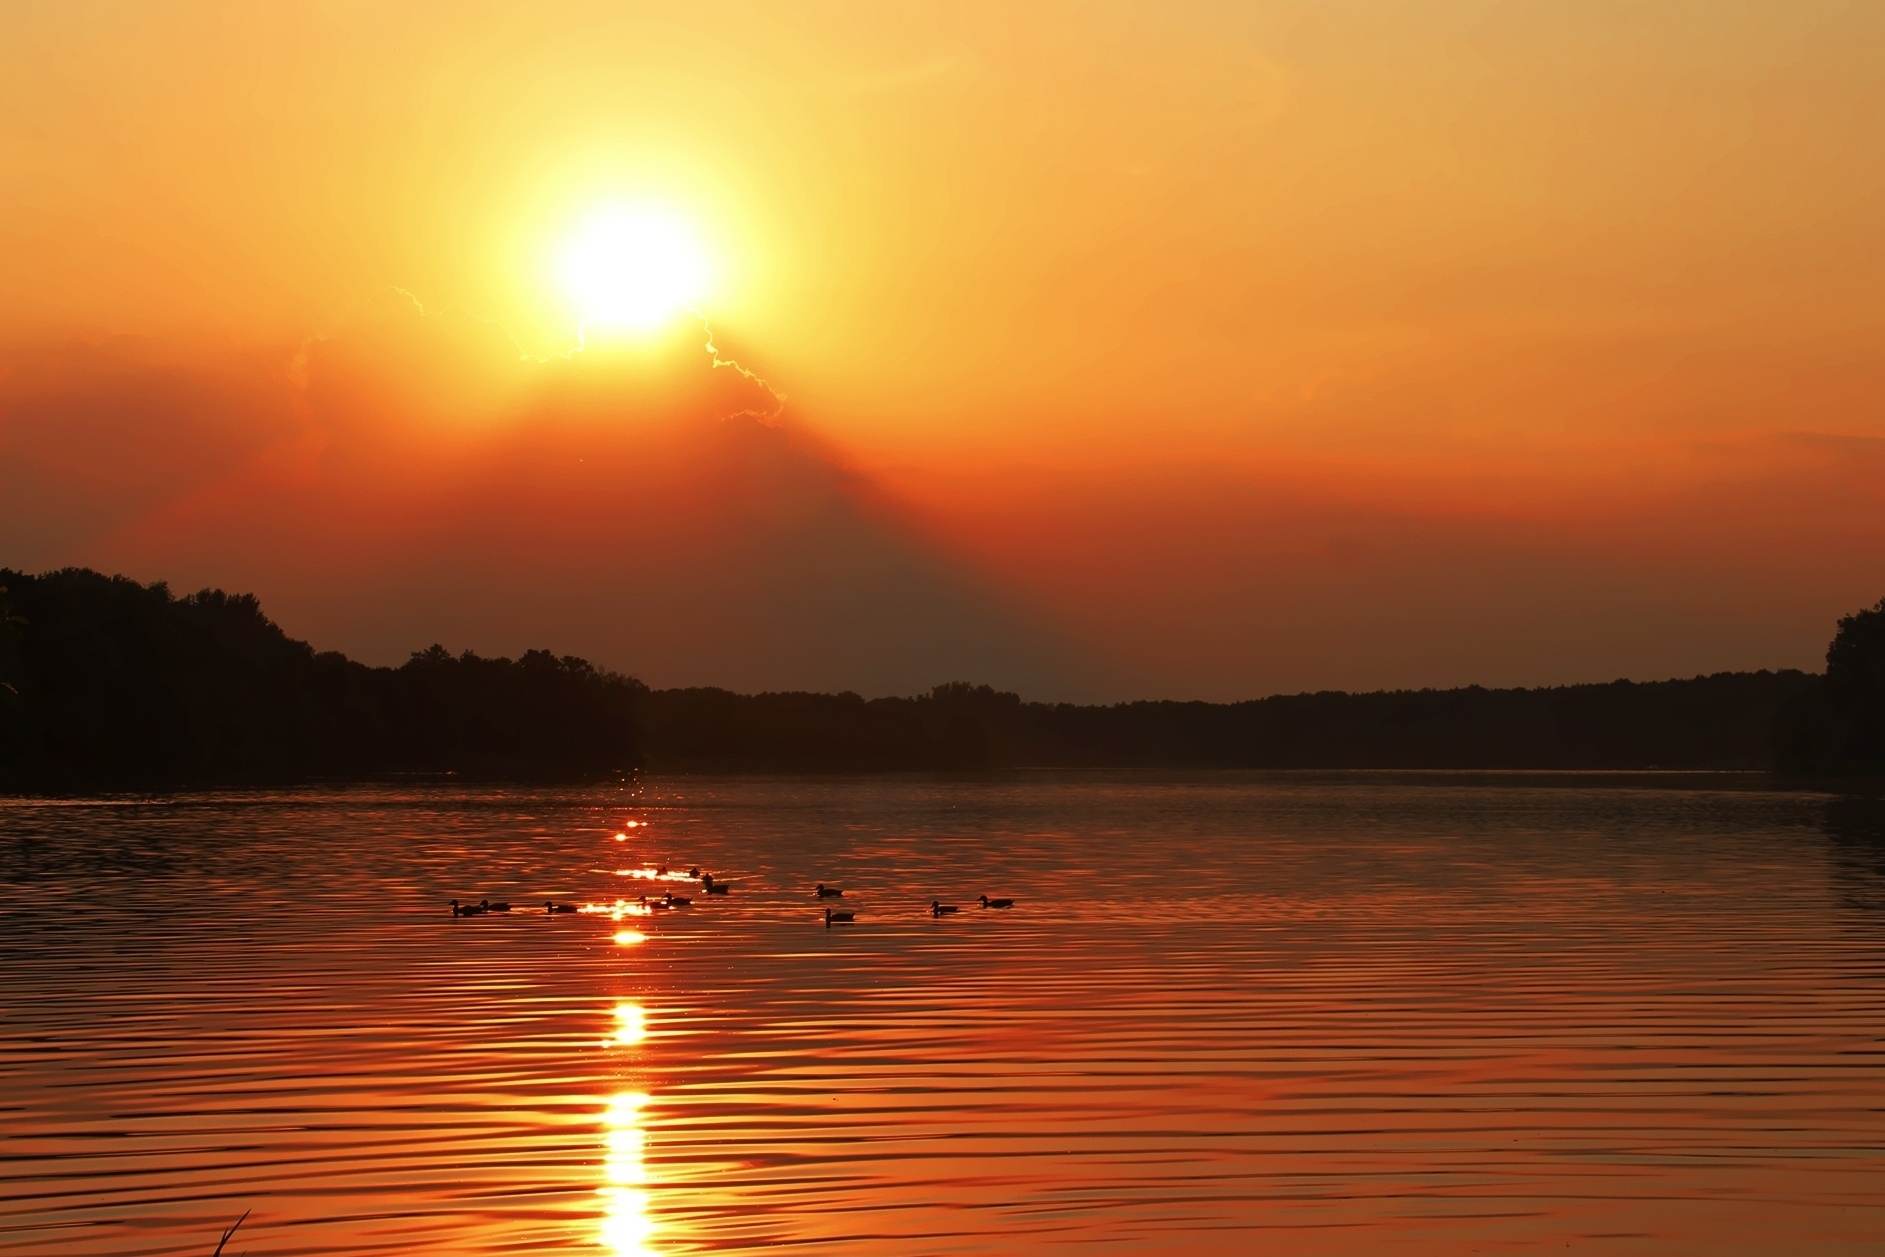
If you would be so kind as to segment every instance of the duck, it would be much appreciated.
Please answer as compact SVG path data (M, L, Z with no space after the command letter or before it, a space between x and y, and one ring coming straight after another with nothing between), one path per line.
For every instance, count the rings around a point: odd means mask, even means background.
M992 899L985 894L981 894L980 900L982 907L986 909L1007 909L1014 907L1014 900L1010 898L998 898Z
M815 888L815 896L822 899L826 898L843 897L844 892L841 888L827 886L820 882Z
M930 908L931 914L938 917L944 915L957 913L960 909L954 905L945 905L933 899Z
M668 910L672 905L664 900L658 900L650 901L644 894L640 899L640 905L645 911Z
M479 907L486 912L510 912L511 904L507 902L492 902L487 899L481 901Z
M716 882L712 873L703 874L702 881L704 888L708 894L727 895L731 888L731 883Z
M691 906L691 898L674 895L671 891L666 893L665 898L666 903L672 907L686 907Z
M850 924L855 922L856 913L852 911L834 911L828 908L824 912L826 929L835 924Z
M697 866L690 868L687 874L688 877L695 880L699 880L702 876L701 871Z
M573 913L579 911L575 905L557 903L553 901L545 901L545 909L548 914Z
M461 906L460 900L454 899L450 902L453 917L483 915L486 910L483 906L474 904Z

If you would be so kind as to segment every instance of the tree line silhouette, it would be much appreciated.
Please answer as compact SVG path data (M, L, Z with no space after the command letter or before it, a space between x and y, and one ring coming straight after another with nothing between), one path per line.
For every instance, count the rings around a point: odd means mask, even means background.
M447 771L502 777L592 777L634 765L642 684L575 659L534 650L515 660L451 654L436 645L396 668L371 667L289 638L264 615L256 597L208 590L178 598L167 589L77 568L35 577L0 570L5 602L0 605L0 677L12 690L0 695L0 786L58 790L250 783Z
M276 782L450 772L485 779L591 779L639 767L736 771L963 770L1032 766L1305 768L1778 769L1797 774L1861 774L1885 770L1885 602L1841 620L1822 676L1792 670L1725 673L1683 680L1537 688L1295 694L1234 703L1146 701L1106 705L1043 704L985 686L952 682L915 697L867 699L853 693L736 693L714 688L657 690L574 657L534 649L513 660L429 647L397 667L372 667L286 637L251 596L206 590L178 598L165 586L72 568L36 576L0 569L0 788L68 791Z
M1828 649L1826 672L1789 707L1782 728L1774 765L1783 772L1807 776L1885 776L1885 597L1874 606L1841 618Z

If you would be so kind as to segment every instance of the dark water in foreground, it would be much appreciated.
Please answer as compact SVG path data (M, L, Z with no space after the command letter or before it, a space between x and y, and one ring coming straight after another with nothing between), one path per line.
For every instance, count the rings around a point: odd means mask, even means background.
M0 805L0 1254L207 1254L227 1221L254 1209L231 1253L413 1254L952 1253L1876 1253L1885 1250L1885 833L1876 804L1650 779L1219 775L1035 777L963 782L680 779L591 792L387 790L189 797L159 803ZM666 913L450 918L449 897L606 904L668 885L630 874L667 859L733 880L733 894ZM858 925L825 931L809 890L818 879L842 885ZM973 905L981 890L1020 899L1006 914ZM922 911L933 895L964 905L952 920Z

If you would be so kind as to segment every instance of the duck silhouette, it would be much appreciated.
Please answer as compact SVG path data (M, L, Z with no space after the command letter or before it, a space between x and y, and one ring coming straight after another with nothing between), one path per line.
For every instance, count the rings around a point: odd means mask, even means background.
M487 899L481 901L479 907L486 912L510 912L511 904L507 902L492 902Z
M666 903L673 907L686 907L691 906L691 898L674 895L671 891L666 893L665 898Z
M827 908L824 913L826 929L835 924L848 924L855 923L855 911L837 911Z
M725 895L729 893L732 883L717 882L711 873L703 874L702 881L703 886L708 894Z
M1004 909L1012 908L1014 904L1013 898L998 898L992 899L985 894L980 896L980 901L983 908Z
M815 894L817 898L828 898L843 897L844 891L836 887L831 887L819 882L815 888Z
M545 901L546 912L550 914L573 913L579 911L575 905L558 903L551 901Z
M944 915L957 913L960 909L956 906L943 904L936 900L932 900L930 907L931 915L938 917Z
M454 899L450 901L453 917L465 917L483 915L486 910L482 905L472 904L461 906L460 900Z

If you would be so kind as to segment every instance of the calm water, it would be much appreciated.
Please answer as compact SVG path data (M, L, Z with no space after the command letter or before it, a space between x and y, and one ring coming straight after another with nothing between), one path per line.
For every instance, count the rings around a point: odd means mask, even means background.
M1659 779L1225 775L865 781L669 780L583 792L372 789L91 804L0 804L0 1254L207 1254L226 1223L251 1208L233 1254L673 1254L791 1248L810 1253L1877 1253L1885 1250L1885 832L1877 804ZM547 898L600 905L672 885L695 906L648 916L522 912ZM725 899L631 874L666 860L735 882ZM809 888L839 883L859 924L826 931ZM510 916L452 920L447 899L516 900ZM981 891L1019 899L1010 913L977 908ZM963 905L949 920L923 911L934 895Z

